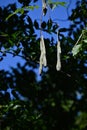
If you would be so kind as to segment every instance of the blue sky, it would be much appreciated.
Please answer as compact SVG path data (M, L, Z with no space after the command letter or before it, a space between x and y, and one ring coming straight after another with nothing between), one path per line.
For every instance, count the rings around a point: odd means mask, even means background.
M50 15L52 19L56 19L56 23L57 21L61 29L61 27L68 27L70 23L69 21L61 21L67 19L67 14L66 10L70 0L61 0L59 1L64 1L68 4L66 4L66 7L64 7L60 6L55 9L55 10L50 12L50 14ZM4 60L0 62L0 70L2 69L6 70L10 70L11 65L12 67L16 67L16 65L18 62L22 63L20 64L23 65L25 61L19 57L13 57L12 55L8 54L8 56L4 58ZM40 1L35 4L39 5L39 9L35 9L34 11L30 11L30 15L32 18L33 19L40 19L41 11L41 4L42 6L41 0L38 0ZM7 6L9 4L14 3L16 2L18 7L20 7L20 4L18 4L17 0L0 0L0 6L3 7ZM69 10L69 15L71 11L71 9L75 7L75 2L76 2L75 0L71 0L71 2L68 12ZM47 14L44 18L44 20L48 18L49 16L48 16L49 14ZM47 34L44 35L47 36ZM58 0L54 0L56 1ZM61 19L63 20L60 20ZM39 33L38 34L39 36Z

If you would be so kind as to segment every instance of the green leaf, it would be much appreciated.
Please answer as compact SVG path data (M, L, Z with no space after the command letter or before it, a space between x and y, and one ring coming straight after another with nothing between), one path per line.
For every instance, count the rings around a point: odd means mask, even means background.
M72 50L72 52L73 56L77 55L79 52L82 46L82 44L78 44L80 45L75 45Z
M26 6L25 9L31 10L38 9L38 6Z
M66 2L53 2L52 0L48 0L48 3L51 9L54 10L57 6L61 5L59 6L65 6Z
M9 39L10 40L8 40L11 46L13 46L13 41Z
M61 105L64 110L68 112L69 112L69 111L73 104L74 103L73 100L67 100L65 101L66 102L62 101Z
M14 15L18 13L23 14L25 10L34 10L36 8L37 10L38 6L26 6L22 8L18 8L17 10L14 10L16 11L9 15L8 16L6 19L7 20L13 16Z
M87 43L87 39L82 41L86 42L84 43Z
M5 32L0 32L0 36L3 37L8 37L8 34L4 33Z

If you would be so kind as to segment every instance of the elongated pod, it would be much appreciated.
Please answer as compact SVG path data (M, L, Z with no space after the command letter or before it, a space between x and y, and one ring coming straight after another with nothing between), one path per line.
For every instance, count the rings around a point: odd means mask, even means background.
M43 73L42 72L43 65L44 66L48 65L47 64L46 56L46 52L44 40L43 36L41 36L40 43L40 49L41 53L40 57L40 61L39 74Z
M56 67L57 71L60 71L61 69L61 52L60 41L58 41L57 46L57 62Z

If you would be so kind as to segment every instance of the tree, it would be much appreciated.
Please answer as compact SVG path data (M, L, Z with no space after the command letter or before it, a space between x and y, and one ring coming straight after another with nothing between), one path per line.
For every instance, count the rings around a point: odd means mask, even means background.
M10 53L14 56L20 56L27 61L22 67L18 62L17 68L12 68L12 72L1 70L0 75L0 112L1 110L0 117L0 124L1 130L40 130L38 129L45 130L51 130L55 129L64 130L85 130L87 127L87 112L86 114L87 106L87 97L86 93L87 89L87 77L86 79L87 71L87 57L86 42L87 38L86 34L87 34L86 28L87 20L86 13L87 15L87 4L86 0L77 1L76 8L72 10L72 14L68 18L72 23L69 28L59 28L59 36L61 44L62 52L61 57L62 67L61 71L57 71L55 66L56 64L56 42L53 37L49 38L44 38L47 54L46 52L48 69L42 72L40 81L36 80L38 79L34 70L38 68L38 64L40 53L40 37L38 38L36 31L37 30L41 31L41 28L45 32L51 34L55 34L58 28L57 24L51 19L44 21L40 24L37 20L32 20L29 15L29 11L25 7L29 9L35 8L38 6L31 6L31 0L29 1L19 0L22 7L18 10L15 4L9 5L7 7L3 8L0 7L0 43L1 61L8 54L6 53ZM11 96L8 90L9 88L11 91ZM78 100L78 93L80 97ZM66 32L67 36L63 33ZM21 14L17 14L18 11ZM37 0L32 1L36 2ZM13 11L15 14L13 15Z

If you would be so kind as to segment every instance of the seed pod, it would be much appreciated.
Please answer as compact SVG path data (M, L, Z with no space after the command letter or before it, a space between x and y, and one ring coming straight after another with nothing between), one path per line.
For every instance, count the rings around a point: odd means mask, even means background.
M57 62L56 67L57 71L60 71L61 69L61 52L60 41L58 41L57 46Z
M40 57L40 61L39 74L43 73L42 72L42 67L47 65L46 55L46 51L44 41L43 36L41 36L40 43L40 49L41 53Z

